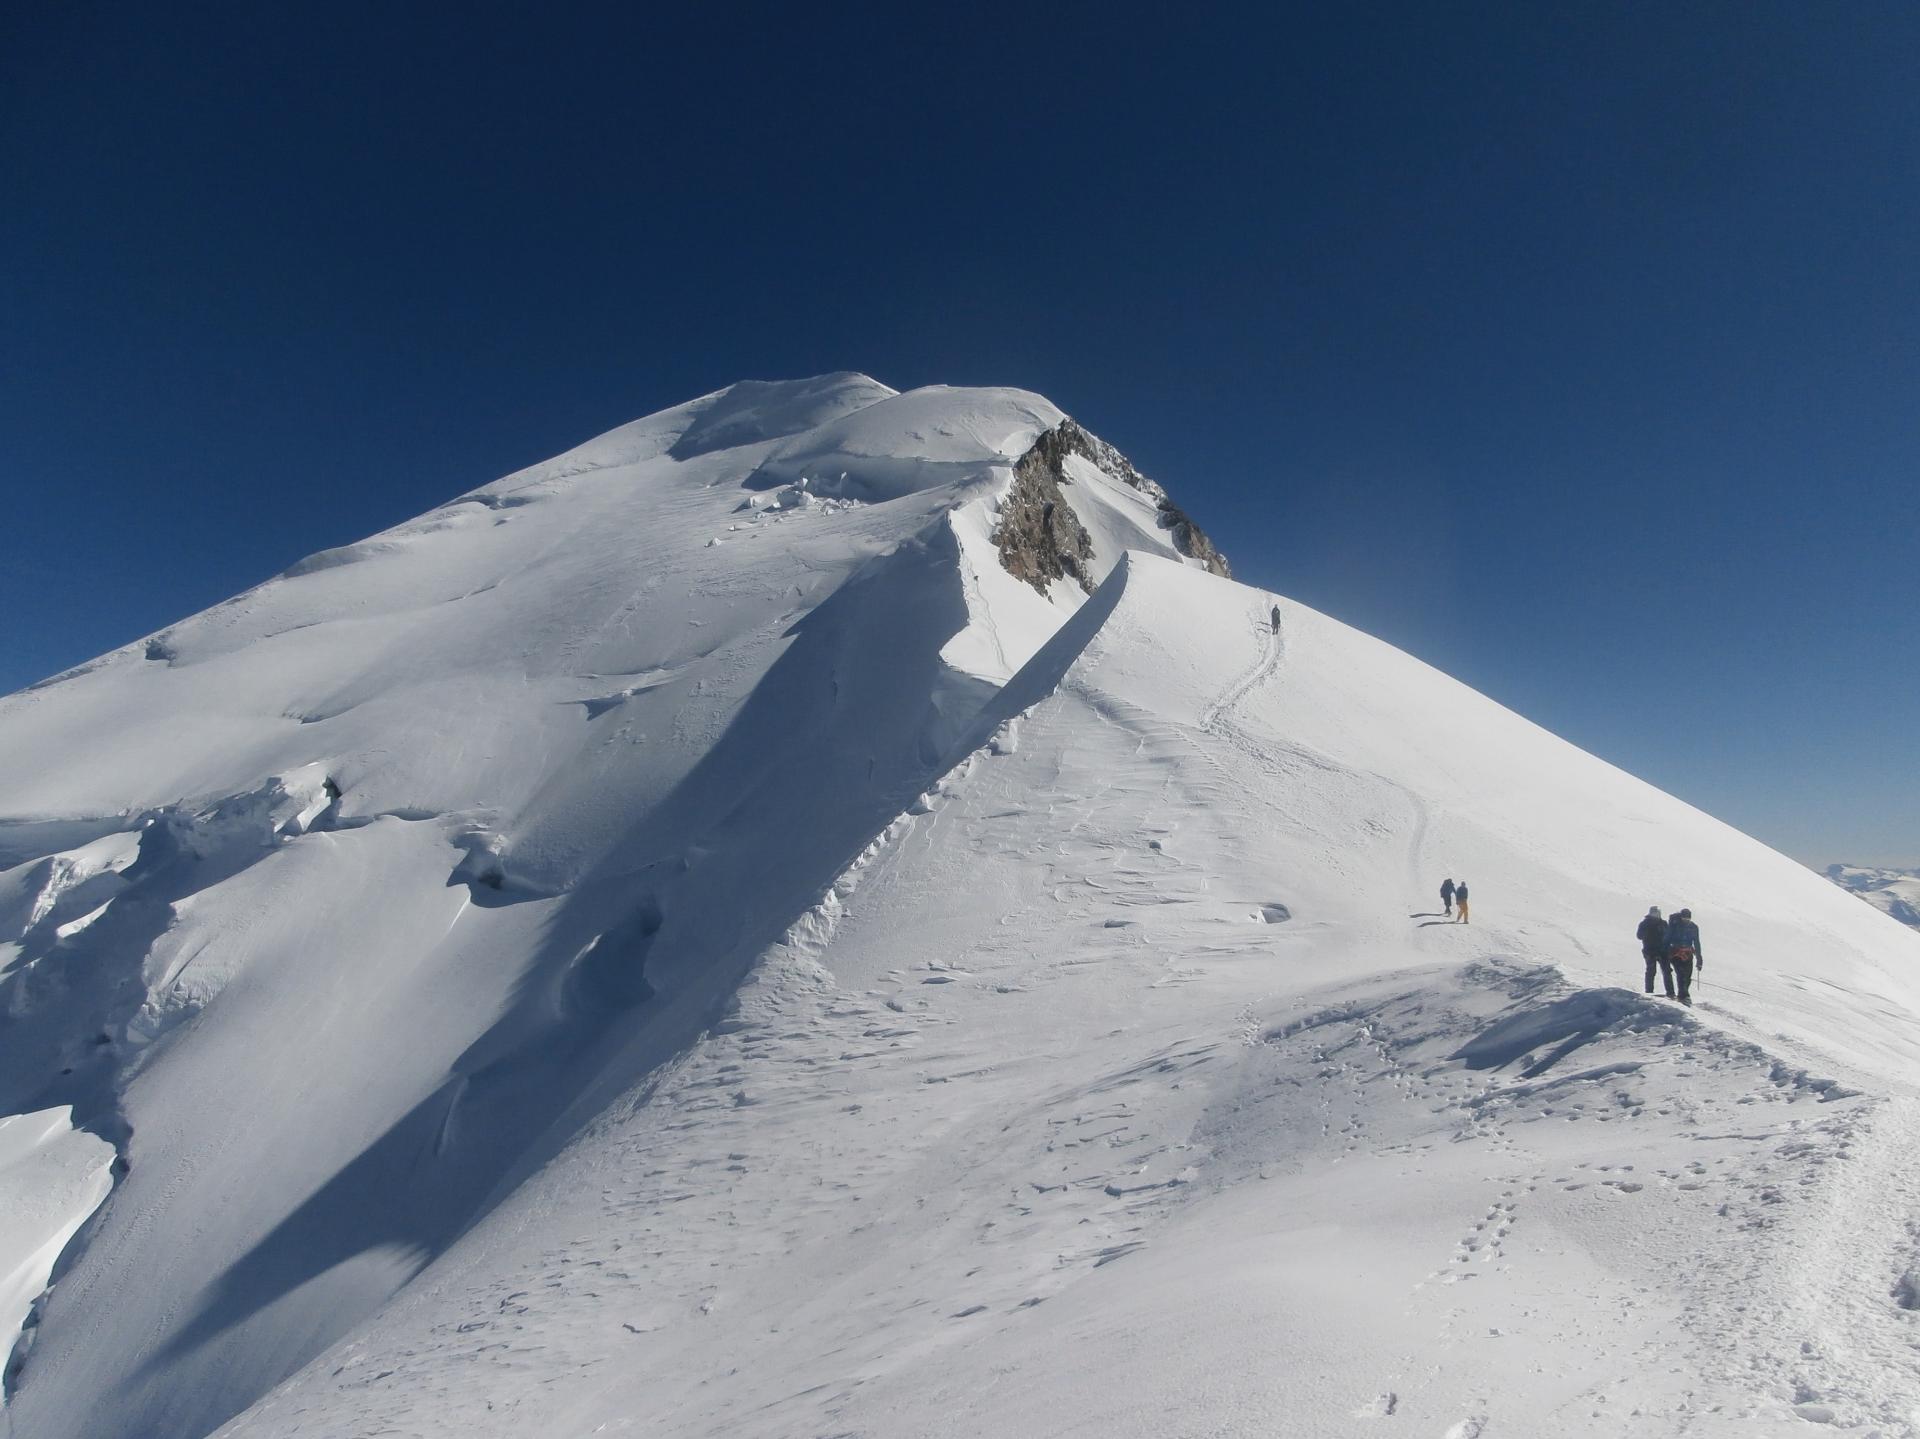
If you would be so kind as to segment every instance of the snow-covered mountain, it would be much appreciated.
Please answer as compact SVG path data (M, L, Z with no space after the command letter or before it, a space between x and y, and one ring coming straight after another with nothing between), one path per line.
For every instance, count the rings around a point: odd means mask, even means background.
M1788 1432L1810 1420L1912 1434L1920 1385L1920 939L1804 869L1362 634L1226 577L1226 562L1163 490L1037 395L997 389L892 390L860 375L733 387L619 429L0 703L0 1116L0 1323L20 1326L2 1418L32 1439L223 1435L1094 1435L1444 1433ZM1693 1012L1642 996L1634 924L1649 902L1695 909L1709 962ZM1443 874L1473 885L1473 924L1446 922L1433 901Z
M1835 883L1857 895L1903 924L1920 928L1920 869L1910 870L1865 868L1835 863L1827 867L1826 874Z

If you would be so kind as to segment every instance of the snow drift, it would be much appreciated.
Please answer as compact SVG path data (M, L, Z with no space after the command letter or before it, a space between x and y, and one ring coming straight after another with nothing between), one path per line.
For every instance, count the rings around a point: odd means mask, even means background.
M1824 1421L1910 1432L1920 1339L1914 1187L1920 939L1786 860L1371 639L1225 577L1215 548L1161 490L1040 397L1009 389L892 391L861 375L737 386L627 426L0 703L0 1108L72 1157L36 1164L52 1221L4 1242L31 1311L3 1414L34 1437L331 1433L1345 1434L1387 1416L1443 1433L1618 1432L1630 1422L1713 1435ZM1648 902L1692 905L1707 935L1700 1010L1640 996L1632 926ZM1475 885L1475 924L1442 924L1429 897L1446 872Z

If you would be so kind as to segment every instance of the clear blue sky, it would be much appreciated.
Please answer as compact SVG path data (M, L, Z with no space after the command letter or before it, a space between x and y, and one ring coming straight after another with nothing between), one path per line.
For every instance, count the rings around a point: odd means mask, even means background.
M894 385L1007 382L1043 391L1160 476L1227 549L1240 574L1383 635L1585 746L1806 860L1920 863L1920 663L1912 639L1920 595L1920 7L1899 3L940 7L120 4L10 6L0 26L0 689L11 689L209 605L312 551L374 531L614 424L734 380L861 368Z

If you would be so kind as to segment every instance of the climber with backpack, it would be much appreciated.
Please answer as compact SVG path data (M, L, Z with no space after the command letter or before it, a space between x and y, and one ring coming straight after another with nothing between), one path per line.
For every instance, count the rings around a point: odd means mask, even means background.
M1440 891L1445 913L1448 917L1452 917L1454 900L1456 891L1454 881L1449 877L1443 880Z
M1703 971L1704 961L1699 928L1693 919L1691 910L1683 908L1668 921L1666 951L1678 989L1677 999L1684 1005L1692 1006L1691 985L1696 969Z
M1636 931L1636 938L1641 942L1645 968L1645 994L1655 994L1655 975L1657 968L1663 980L1666 997L1677 998L1673 970L1667 949L1669 927L1658 906L1650 907Z

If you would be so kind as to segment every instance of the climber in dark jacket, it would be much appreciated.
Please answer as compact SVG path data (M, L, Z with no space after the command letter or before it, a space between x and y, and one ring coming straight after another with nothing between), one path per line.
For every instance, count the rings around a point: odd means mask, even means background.
M1657 906L1651 907L1636 931L1636 936L1641 943L1645 965L1645 993L1654 994L1656 967L1662 976L1666 997L1676 998L1674 974L1667 952L1668 923Z
M1704 961L1699 928L1693 919L1690 909L1683 908L1669 921L1667 933L1667 955L1676 979L1680 1002L1691 1007L1691 982L1697 968L1703 973Z
M1445 912L1448 916L1452 916L1455 891L1454 881L1449 877L1444 880L1440 890Z
M1463 881L1455 886L1454 897L1458 921L1464 923L1470 923L1469 902L1469 892L1467 884Z

